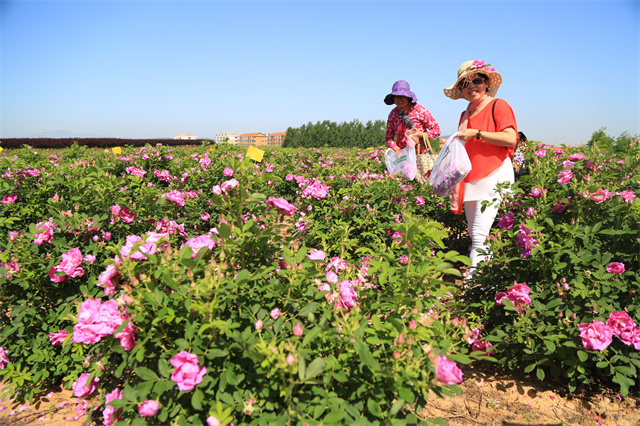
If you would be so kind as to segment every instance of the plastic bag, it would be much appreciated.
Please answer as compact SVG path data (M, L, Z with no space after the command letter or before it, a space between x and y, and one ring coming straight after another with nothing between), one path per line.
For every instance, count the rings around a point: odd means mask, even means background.
M441 150L435 162L429 181L433 188L436 195L444 197L450 194L453 190L468 174L471 170L471 163L465 148L463 140L459 138L457 133L448 138Z
M415 147L406 146L397 153L389 147L385 153L385 163L388 171L391 175L402 174L407 180L413 180L417 174Z

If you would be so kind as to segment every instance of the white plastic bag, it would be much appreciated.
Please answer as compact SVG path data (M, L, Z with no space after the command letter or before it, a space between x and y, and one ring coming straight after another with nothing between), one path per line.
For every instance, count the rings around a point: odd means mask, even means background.
M471 170L471 163L465 148L464 147L464 141L458 137L458 132L448 138L435 161L435 163L428 182L433 186L436 195L444 197L450 194L453 190L468 174Z
M389 147L385 153L385 162L388 171L391 175L402 174L406 179L411 180L415 178L417 170L416 163L415 147L406 146L397 153Z

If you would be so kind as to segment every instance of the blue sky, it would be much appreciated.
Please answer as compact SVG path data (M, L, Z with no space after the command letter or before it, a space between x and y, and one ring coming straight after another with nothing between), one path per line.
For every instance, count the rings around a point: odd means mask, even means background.
M36 137L64 130L72 135L129 138L170 138L177 133L189 132L203 138L213 138L216 133L276 132L324 120L337 122L386 120L391 108L382 102L395 80L407 80L423 106L430 110L446 135L453 133L467 101L445 98L442 89L454 83L459 65L468 59L483 59L501 72L504 81L497 95L512 104L520 129L531 139L557 145L585 143L602 126L614 138L625 131L640 135L640 0L578 1L311 1L14 1L0 0L1 63L1 108L0 137Z

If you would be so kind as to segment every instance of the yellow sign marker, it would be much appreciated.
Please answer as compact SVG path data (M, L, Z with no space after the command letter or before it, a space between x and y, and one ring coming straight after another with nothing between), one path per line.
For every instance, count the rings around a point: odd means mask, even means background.
M261 162L263 158L264 152L264 151L254 147L255 146L250 146L247 151L246 156L256 161L257 162Z
M112 153L115 154L121 154L122 152L121 147L113 147L112 149Z

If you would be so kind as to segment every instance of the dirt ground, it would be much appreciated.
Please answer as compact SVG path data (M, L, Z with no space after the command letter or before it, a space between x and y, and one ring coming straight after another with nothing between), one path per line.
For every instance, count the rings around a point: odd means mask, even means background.
M577 425L630 426L640 426L640 401L636 390L634 396L624 398L610 390L604 389L594 391L569 394L561 383L554 385L529 377L520 380L515 374L502 374L487 366L472 367L463 370L465 379L461 385L462 393L453 398L442 399L434 397L422 413L422 418L434 418L441 417L453 426L481 425L492 426L569 426Z
M536 378L519 379L512 375L499 373L485 366L465 367L461 394L443 399L433 395L428 406L421 413L422 418L434 418L441 417L452 426L482 425L487 426L574 426L592 425L615 426L640 426L640 401L636 392L633 397L623 398L609 390L594 391L590 394L567 394L561 384L553 386L546 382L539 382ZM29 406L8 401L0 402L0 408L7 406L0 413L0 425L9 425L90 426L97 425L88 417L92 411L91 403L74 397L70 390L55 390Z

